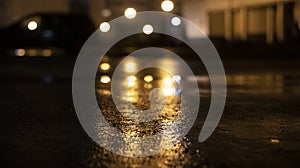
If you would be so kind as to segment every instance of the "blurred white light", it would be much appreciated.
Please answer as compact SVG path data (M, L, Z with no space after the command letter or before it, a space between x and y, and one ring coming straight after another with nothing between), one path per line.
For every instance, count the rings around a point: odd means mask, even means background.
M171 87L173 85L173 81L172 78L165 78L163 81L164 87Z
M105 84L110 82L111 80L109 76L103 75L102 77L101 75L100 82Z
M135 71L136 69L136 63L134 62L129 61L125 63L125 72L126 72L130 73Z
M171 24L175 26L179 26L181 23L181 19L178 17L173 17L171 20Z
M175 89L173 88L163 88L163 93L166 97L167 96L175 95Z
M164 0L161 4L161 7L163 11L168 12L172 11L174 8L174 3L172 1L168 0Z
M145 25L144 24L143 31L144 33L148 35L151 35L149 34L153 33L153 26L149 24Z
M49 49L45 49L42 51L42 55L46 57L50 57L52 55L52 51Z
M131 87L135 86L135 81L138 79L134 76L130 76L127 78L128 82L128 86Z
M108 32L110 29L110 24L107 22L103 22L101 23L99 29L100 27L100 31L104 32Z
M103 63L100 65L100 69L104 71L106 71L110 69L110 64L106 63Z
M125 17L129 19L132 19L136 17L136 10L133 8L127 8L124 13Z
M111 12L112 14L111 10L107 9L103 9L101 13L103 17L107 17L111 16Z
M16 49L15 51L15 55L18 56L24 56L25 54L25 50L23 49Z
M182 78L181 77L180 75L174 75L173 78L174 81L179 82L180 82Z
M29 30L33 30L37 29L38 26L36 21L30 21L27 26Z

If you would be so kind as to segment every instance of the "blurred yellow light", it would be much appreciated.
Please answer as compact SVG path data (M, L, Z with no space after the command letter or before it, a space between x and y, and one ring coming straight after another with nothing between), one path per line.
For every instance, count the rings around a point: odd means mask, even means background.
M27 53L28 53L28 56L36 56L38 53L36 49L29 49Z
M165 0L161 3L161 7L163 11L168 12L172 11L174 8L174 3L170 0Z
M143 30L144 33L148 35L152 34L153 32L153 26L149 24L145 24L147 25L144 25Z
M15 55L18 56L24 56L26 53L24 49L16 49L15 51Z
M278 139L273 139L272 137L271 142L272 143L276 144L280 142L280 140Z
M110 69L110 64L106 63L102 63L100 66L100 69L106 71Z
M49 57L52 55L52 51L49 49L44 49L46 50L43 50L42 54L44 55L42 56Z
M170 96L175 94L175 92L174 88L163 88L163 94L166 96Z
M128 97L128 101L131 102L135 101L134 97Z
M144 77L144 81L147 82L152 82L153 81L153 77L151 75L147 75Z
M144 86L144 88L149 89L151 89L153 87L151 83L145 83Z
M102 77L101 75L100 81L101 83L105 83L105 84L110 82L111 80L109 76L103 75Z
M29 30L33 30L37 29L38 26L36 21L30 21L27 26Z
M132 19L136 17L136 10L133 8L127 8L124 13L125 17L129 19Z
M100 31L104 32L108 32L110 29L110 24L107 22L102 22L99 27Z

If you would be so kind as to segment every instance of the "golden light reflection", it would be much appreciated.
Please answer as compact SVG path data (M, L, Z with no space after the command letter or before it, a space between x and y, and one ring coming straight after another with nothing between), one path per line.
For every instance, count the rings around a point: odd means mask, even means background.
M42 51L42 55L46 57L50 57L52 55L52 51L50 49L46 49Z
M127 101L132 102L133 102L137 100L137 92L135 91L129 91L127 94L127 96L123 98Z
M144 88L149 89L151 89L153 87L151 83L145 83L144 86Z
M280 74L248 74L246 75L237 74L233 75L226 75L227 85L240 86L248 86L254 88L251 92L256 93L282 93L283 89L283 80L284 80L282 75ZM236 90L240 92L245 92L245 90L240 90ZM249 90L246 91L249 92ZM259 90L259 92L256 91Z
M274 144L277 144L281 141L279 139L271 138L270 142Z
M29 56L36 56L38 53L36 49L30 49L27 51L28 55Z
M106 63L103 63L100 65L100 69L104 71L106 71L110 69L110 64Z
M109 76L105 75L103 75L102 77L101 75L100 82L105 84L110 82L111 80Z
M16 49L15 51L15 55L18 56L25 56L26 53L24 49Z
M148 82L148 83L153 81L153 77L151 75L147 75L144 77L144 81L147 82Z

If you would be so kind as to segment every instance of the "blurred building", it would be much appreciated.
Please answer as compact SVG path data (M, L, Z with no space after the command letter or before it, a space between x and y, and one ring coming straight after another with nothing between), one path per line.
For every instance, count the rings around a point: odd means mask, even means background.
M183 2L182 12L183 16L189 19L196 24L214 39L223 39L229 41L264 41L269 43L289 41L299 38L300 16L300 0L187 0ZM195 38L193 32L188 31L188 36L194 38Z

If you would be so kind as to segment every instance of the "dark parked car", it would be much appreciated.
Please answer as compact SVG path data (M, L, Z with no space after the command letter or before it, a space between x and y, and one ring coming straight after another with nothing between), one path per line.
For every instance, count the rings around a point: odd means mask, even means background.
M24 56L39 56L48 57L56 55L77 55L81 48L84 43L87 39L96 29L91 19L85 16L72 14L54 13L37 13L25 17L8 27L0 30L0 34L1 40L0 45L1 45L0 49L7 55Z

